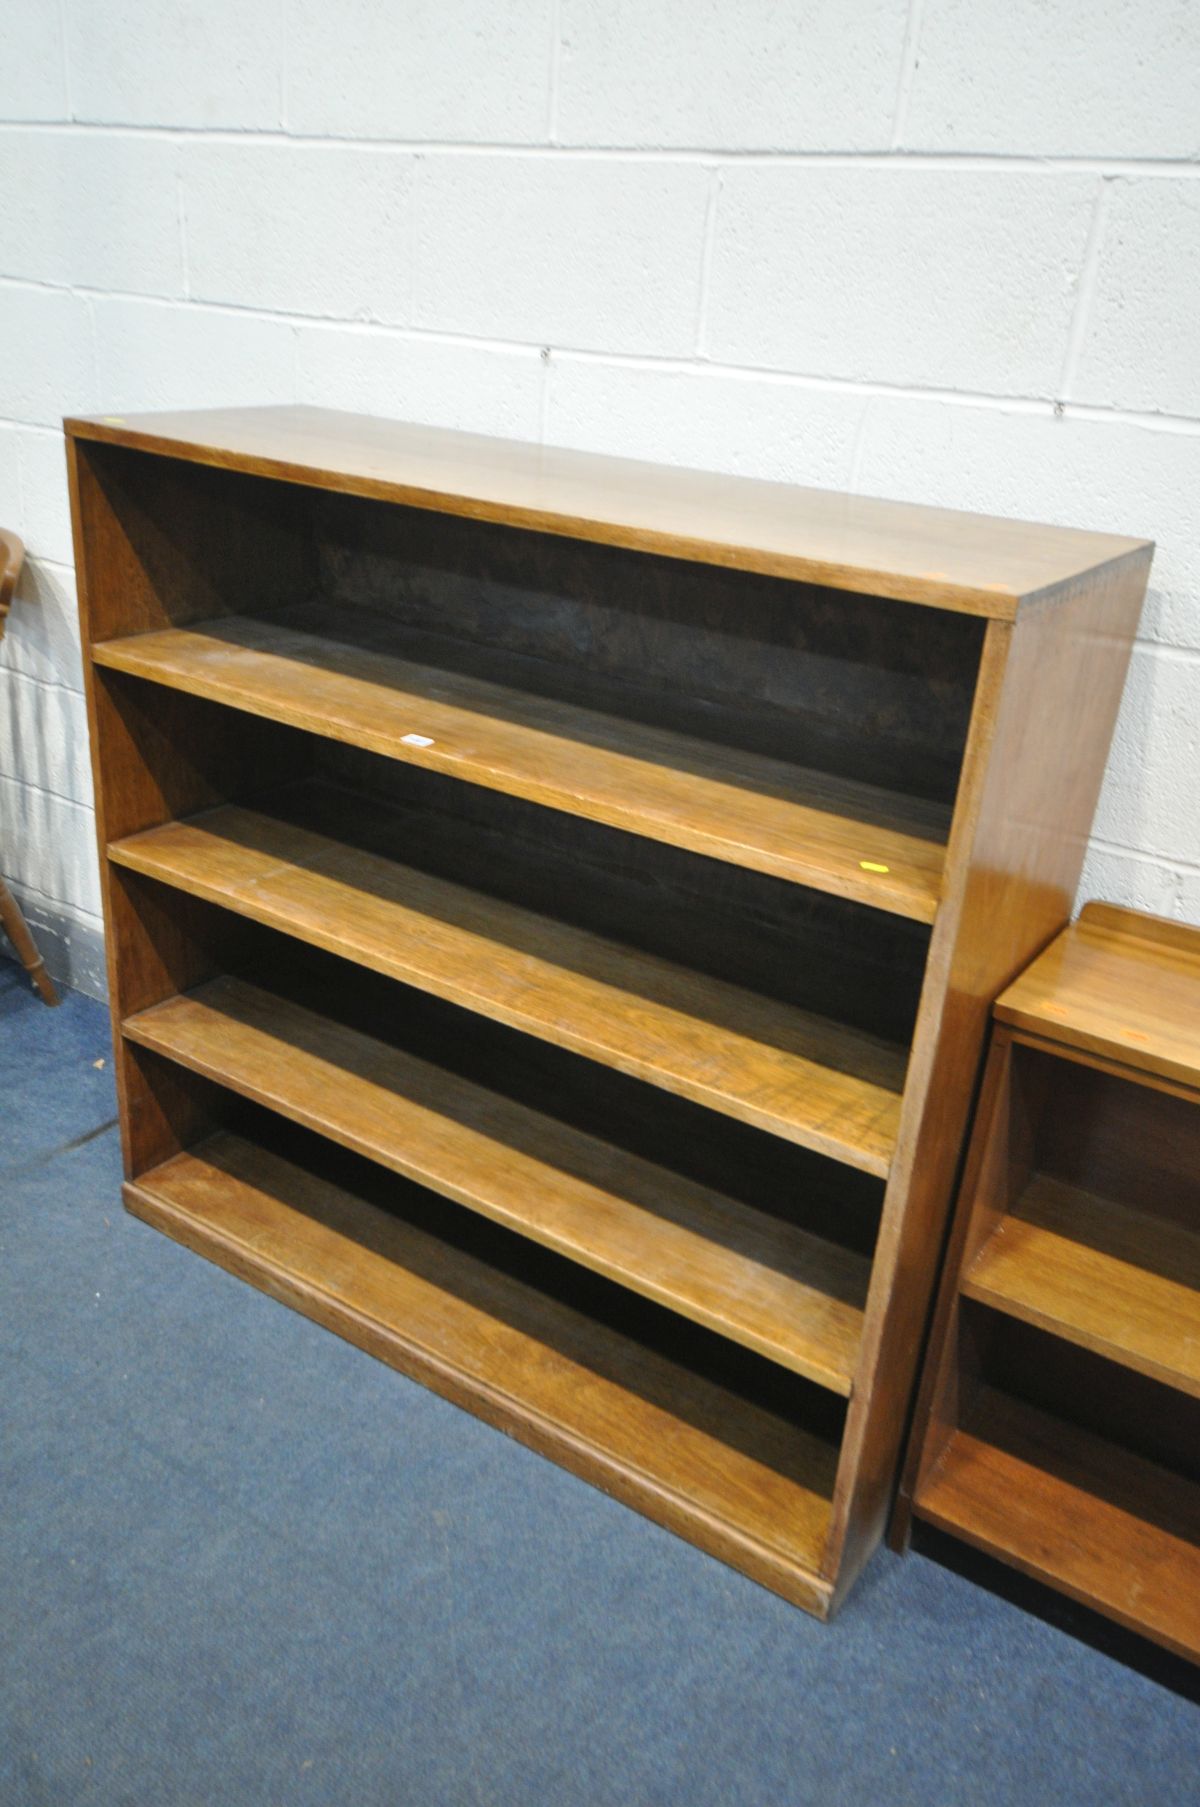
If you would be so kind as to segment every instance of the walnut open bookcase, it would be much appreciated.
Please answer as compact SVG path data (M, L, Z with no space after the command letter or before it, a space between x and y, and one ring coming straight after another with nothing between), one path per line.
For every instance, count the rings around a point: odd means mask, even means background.
M994 997L1068 919L1152 556L1149 543L648 465L297 407L67 421L129 1209L820 1616L835 1607L884 1530L941 1241Z
M1001 996L930 1345L898 1519L910 1504L917 1515L1186 1658L1200 1662L1200 929L1093 902Z

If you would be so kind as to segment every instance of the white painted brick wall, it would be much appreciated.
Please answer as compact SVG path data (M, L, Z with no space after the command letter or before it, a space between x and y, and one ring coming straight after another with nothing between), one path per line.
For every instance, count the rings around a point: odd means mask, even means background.
M390 151L295 144L279 139L269 143L189 143L183 147L181 180L189 294L194 298L262 311L405 322L411 317L411 253L410 192L414 163L411 156Z
M867 406L867 395L854 388L831 389L695 364L664 365L650 360L615 367L603 356L584 356L556 353L549 390L546 433L550 442L586 446L589 450L830 488L848 485L854 447Z
M1160 551L1082 889L1200 922L1200 113L1200 6L1193 0L857 0L507 0L286 0L258 7L232 0L4 0L0 34L0 520L25 534L31 558L0 658L0 864L54 940L58 965L94 978L99 928L60 419L64 412L302 400L661 460L1149 535Z
M1193 158L1200 154L1200 117L1195 86L1200 55L1200 11L1191 0L1005 0L923 0L904 144L914 149L1010 155L1018 148L1029 155L1148 158Z
M1074 393L1081 399L1107 406L1181 415L1193 421L1200 413L1200 184L1161 178L1106 182L1103 233L1092 306L1082 334ZM1194 98L1200 116L1200 90Z
M391 6L384 0L286 0L287 72L286 119L292 132L354 139L521 144L546 142L553 0L509 0L489 5L476 0L409 0Z
M1051 397L1059 375L1097 183L1085 175L856 165L804 165L734 165L721 178L707 315L706 350L716 361L853 380Z
M688 356L695 348L709 179L696 164L546 156L480 156L422 156L415 187L412 251L415 325L433 331L616 351L620 353Z
M132 298L97 296L93 304L98 389L102 396L118 396L122 412L243 404L273 404L295 400L296 330L290 322L264 315Z
M857 0L852 12L844 0L760 0L752 5L706 0L561 0L561 32L555 112L563 144L810 151L883 150L890 145L900 62L909 10L908 0Z
M7 132L0 139L0 238L5 276L70 288L109 289L173 296L180 294L183 273L178 218L177 146L170 140L137 135L33 130Z
M278 8L248 0L178 0L71 0L64 8L72 119L121 125L270 130L278 127L283 76ZM21 3L53 10L45 0L17 0Z
M91 310L87 299L63 289L8 282L0 276L0 420L59 426L64 411L63 395L78 396L88 412L96 407L96 382Z
M539 348L519 345L489 345L393 332L371 326L308 324L295 328L296 399L319 406L337 393L340 405L356 411L433 422L444 426L535 441L540 433L543 387L542 360Z
M7 83L3 109L6 120L60 120L67 117L66 74L62 35L62 9L43 0L8 0L0 13L0 66L8 71L21 70L20 81Z

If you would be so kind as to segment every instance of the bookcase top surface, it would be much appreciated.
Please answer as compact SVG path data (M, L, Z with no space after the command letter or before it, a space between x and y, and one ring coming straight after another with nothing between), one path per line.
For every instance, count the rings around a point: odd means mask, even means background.
M1153 542L668 466L297 405L67 419L67 435L209 465L494 522L1005 620L1014 618L1022 602L1048 594L1131 556L1148 559Z
M1067 928L997 1000L996 1015L1000 1021L1084 1051L1099 1054L1157 1078L1200 1090L1200 928L1102 903L1088 903L1077 922Z

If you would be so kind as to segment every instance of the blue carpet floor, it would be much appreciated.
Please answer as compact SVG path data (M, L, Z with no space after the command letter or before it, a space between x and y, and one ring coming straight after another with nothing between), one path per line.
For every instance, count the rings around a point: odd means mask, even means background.
M880 1556L834 1626L822 1625L122 1213L107 1018L97 1003L69 994L58 1012L39 1007L12 966L0 964L0 1760L2 1807L293 1807L707 1806L1040 1807L1052 1803L1184 1807L1200 1790L1200 1707L926 1556Z

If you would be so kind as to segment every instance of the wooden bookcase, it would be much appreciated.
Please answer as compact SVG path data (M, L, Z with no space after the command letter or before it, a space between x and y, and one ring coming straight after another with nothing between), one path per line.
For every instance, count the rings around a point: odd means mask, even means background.
M1187 1657L1200 1661L1200 930L1092 903L1001 998L921 1394L910 1463L916 1514Z
M129 1209L824 1616L877 1544L885 1519L932 1282L993 997L1068 918L1152 555L1149 544L707 475L288 407L67 422Z

